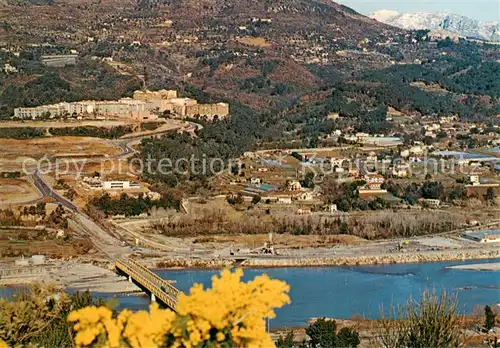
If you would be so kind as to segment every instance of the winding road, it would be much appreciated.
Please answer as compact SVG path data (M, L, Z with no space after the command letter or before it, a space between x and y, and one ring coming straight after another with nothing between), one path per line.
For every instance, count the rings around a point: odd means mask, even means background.
M115 259L126 253L132 252L132 248L123 244L122 242L108 233L83 212L70 200L58 194L48 182L42 177L41 172L49 171L57 167L57 163L53 163L35 169L27 175L32 183L43 196L52 198L58 203L75 214L74 222L78 226L74 226L90 237L94 245L110 259ZM104 157L88 159L80 159L88 163L99 163L104 160L124 158L132 155L137 152L132 146L139 143L143 139L164 135L174 130L178 130L181 128L177 127L166 129L160 127L159 131L149 133L144 135L111 141L113 145L120 147L121 151L120 154L110 157ZM192 122L187 122L187 126L183 129L189 132L202 129L202 126Z

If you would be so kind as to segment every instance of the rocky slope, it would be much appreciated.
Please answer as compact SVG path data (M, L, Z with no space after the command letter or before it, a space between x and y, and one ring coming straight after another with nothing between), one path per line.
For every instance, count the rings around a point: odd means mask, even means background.
M466 17L446 12L428 13L424 12L412 13L399 13L395 11L381 10L371 14L370 17L375 19L380 22L406 29L417 29L444 30L463 37L470 37L479 38L490 41L500 41L500 22L483 22Z

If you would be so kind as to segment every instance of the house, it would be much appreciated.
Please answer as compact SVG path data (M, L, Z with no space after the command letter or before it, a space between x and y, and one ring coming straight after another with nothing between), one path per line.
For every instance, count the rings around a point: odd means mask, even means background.
M331 158L330 161L332 167L342 167L344 163L347 160L345 159L341 159Z
M366 182L365 188L372 190L381 190L381 186L385 183L385 181L384 177L379 174L375 174L373 175L366 175L365 174L364 179Z
M282 197L278 197L277 202L280 204L292 204L292 197L290 196L280 196Z
M262 196L263 200L268 201L271 203L286 204L292 204L293 198L292 200L292 195L283 194L277 193L273 194L269 194L263 193Z
M256 177L252 177L250 180L250 183L253 185L258 185L262 184L262 179Z
M463 238L482 243L500 242L500 230L485 230L483 231L479 231L475 232L471 231L467 231L461 235L462 237Z
M370 152L370 153L366 160L368 162L376 163L377 161L377 156L375 152Z
M433 123L433 124L424 125L424 129L427 131L436 131L440 130L441 126L441 125L437 123Z
M480 184L480 179L478 175L469 175L468 179L471 184L471 185L476 186Z
M88 185L91 189L114 190L140 189L140 184L135 183L128 181L118 181L120 180L107 181L103 180L99 177L84 177L83 182Z
M298 191L302 189L302 187L299 181L295 180L291 180L289 181L288 181L286 186L288 191Z
M102 186L103 190L124 189L134 189L141 188L139 184L132 183L129 181L102 181Z
M440 119L440 123L450 123L458 121L458 117L456 116L442 116Z
M326 206L326 211L327 211L332 214L338 211L337 205L335 204L330 204Z
M311 210L309 209L298 209L297 214L297 215L304 216L309 215L311 214Z
M359 175L359 169L355 167L351 168L349 168L349 176L355 177Z
M410 173L409 172L409 167L406 165L400 165L395 167L394 167L391 172L392 176L399 177L401 178L408 177Z
M306 191L302 192L295 196L296 199L300 201L309 201L313 200L314 196L314 194L313 192L308 190L309 191Z
M5 64L4 65L3 70L6 74L13 73L17 73L18 71L18 69L17 68L13 66L8 63L7 63Z
M432 208L438 208L440 206L441 202L440 200L436 199L424 199L423 202L427 205Z
M414 155L422 155L424 152L424 148L421 146L415 145L417 146L412 146L409 150L410 153Z

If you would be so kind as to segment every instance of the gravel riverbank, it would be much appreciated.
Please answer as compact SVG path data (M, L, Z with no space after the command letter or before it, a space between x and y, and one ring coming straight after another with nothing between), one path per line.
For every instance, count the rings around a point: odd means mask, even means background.
M342 256L322 257L304 257L300 258L282 257L236 257L233 259L193 259L179 258L171 259L151 260L147 261L148 267L167 268L189 268L214 269L232 266L237 266L255 268L304 267L331 266L347 266L388 264L417 263L449 261L458 261L500 258L500 250L480 250L454 251L412 252L410 253L394 253L379 255Z
M118 276L113 270L85 263L78 263L71 261L52 261L45 265L25 267L16 267L12 264L2 264L0 270L0 287L5 286L19 286L36 283L54 284L66 288L78 291L84 291L88 290L92 292L107 293L128 293L140 291L138 287L128 281L126 278Z

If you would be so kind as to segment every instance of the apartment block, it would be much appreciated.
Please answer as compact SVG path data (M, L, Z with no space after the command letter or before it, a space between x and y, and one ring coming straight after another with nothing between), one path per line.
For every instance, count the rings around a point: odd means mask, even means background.
M135 91L132 98L122 98L118 100L104 101L86 101L39 106L38 107L20 108L15 109L14 113L14 117L24 119L33 119L49 117L51 118L60 117L64 115L73 116L95 115L96 116L118 118L128 118L136 121L157 120L157 113L162 113L168 111L182 118L200 116L212 121L216 116L223 119L229 115L229 104L225 103L209 104L198 104L197 100L191 98L179 97L176 90L161 90L159 91Z

